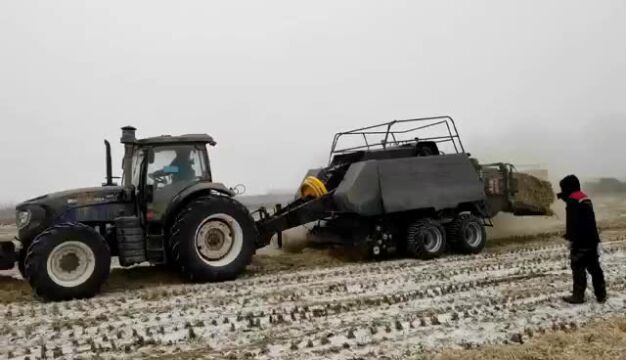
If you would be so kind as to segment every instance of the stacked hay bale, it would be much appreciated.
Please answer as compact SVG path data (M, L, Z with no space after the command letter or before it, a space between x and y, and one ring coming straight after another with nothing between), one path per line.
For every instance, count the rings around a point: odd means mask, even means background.
M514 196L512 206L514 215L552 215L551 205L555 199L555 195L551 183L528 174L522 173L514 173L514 178L517 183L518 192Z

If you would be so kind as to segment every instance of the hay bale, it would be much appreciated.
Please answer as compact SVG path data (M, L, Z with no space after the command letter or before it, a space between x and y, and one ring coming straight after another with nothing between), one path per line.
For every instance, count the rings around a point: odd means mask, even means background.
M513 214L518 215L553 215L550 207L556 198L551 183L528 174L515 172L513 176L517 183L518 192L514 195L513 202Z

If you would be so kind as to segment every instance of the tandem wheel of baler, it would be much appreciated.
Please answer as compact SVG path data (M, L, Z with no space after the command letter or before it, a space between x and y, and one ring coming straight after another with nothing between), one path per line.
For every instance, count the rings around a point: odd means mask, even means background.
M393 234L381 225L376 225L372 233L368 238L368 243L370 256L374 259L383 259L397 251L397 246L396 241Z

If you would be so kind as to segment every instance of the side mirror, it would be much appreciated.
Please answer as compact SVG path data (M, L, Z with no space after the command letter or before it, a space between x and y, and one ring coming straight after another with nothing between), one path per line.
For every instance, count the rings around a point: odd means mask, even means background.
M154 198L154 185L145 185L144 196L145 202L152 202Z
M235 195L241 195L245 194L246 190L246 189L245 185L241 184L237 184L237 185L229 189L235 193Z

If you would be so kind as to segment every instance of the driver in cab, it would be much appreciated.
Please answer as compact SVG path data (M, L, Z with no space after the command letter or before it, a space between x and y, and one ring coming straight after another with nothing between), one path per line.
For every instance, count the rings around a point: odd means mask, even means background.
M180 182L187 182L192 180L196 177L194 168L193 167L193 161L190 155L191 149L187 148L177 148L175 157L170 164L156 171L149 176L162 185L174 184ZM171 180L169 181L162 179L162 181L156 180L159 178L163 178L171 175Z
M169 167L177 171L173 173L173 183L183 181L189 181L195 178L195 172L192 165L192 161L190 157L190 148L184 148L177 150L175 159L171 163Z

